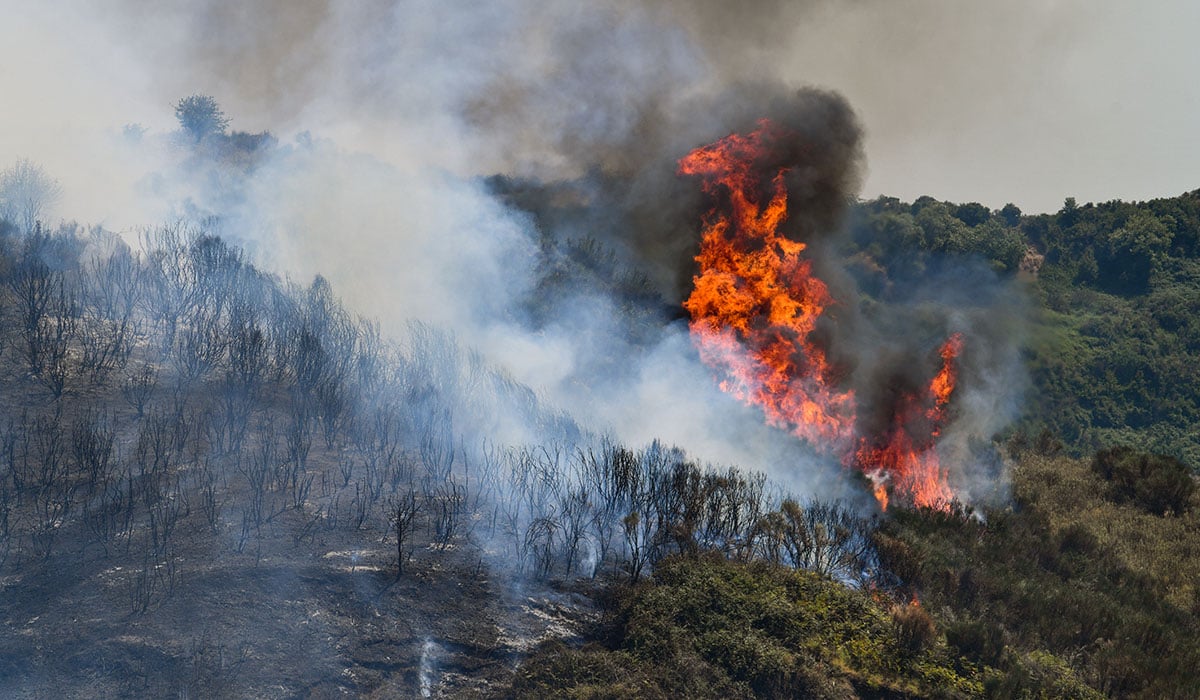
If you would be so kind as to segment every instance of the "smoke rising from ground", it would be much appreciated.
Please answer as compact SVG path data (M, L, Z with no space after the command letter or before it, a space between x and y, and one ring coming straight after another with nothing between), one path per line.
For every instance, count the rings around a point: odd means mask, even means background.
M721 394L694 357L676 306L689 286L701 201L698 189L675 174L676 160L692 148L770 117L796 128L813 148L788 184L806 236L830 237L863 178L861 125L844 98L818 90L796 91L804 75L785 75L779 56L797 28L829 4L766 2L735 12L722 2L608 2L540 7L514 0L467 8L431 2L274 2L247 4L130 1L99 10L81 2L58 14L32 6L17 11L28 36L64 34L87 42L62 41L49 58L62 84L28 78L17 83L18 116L37 136L24 151L6 143L0 157L34 157L64 183L63 213L129 230L173 217L218 217L220 233L245 245L268 267L303 280L319 273L359 312L382 319L393 334L411 317L443 325L560 406L634 444L658 437L693 450L702 458L768 469L811 489L839 491L836 471L799 452L790 439L764 427L758 414ZM518 307L541 291L539 235L559 239L594 239L623 266L645 276L661 312L654 334L631 335L624 302L587 288L560 294L533 323ZM195 92L211 94L227 109L235 131L272 130L281 147L251 167L229 168L196 157L171 140L170 104ZM82 94L91 107L86 129L76 130L70 97ZM854 294L829 252L820 261L834 285ZM149 131L132 142L119 125L140 121ZM870 334L847 356L862 364ZM102 66L86 60L90 53L112 58ZM55 130L79 135L56 145ZM497 173L506 178L499 185L479 179ZM51 89L53 101L33 99ZM841 324L858 327L848 312Z

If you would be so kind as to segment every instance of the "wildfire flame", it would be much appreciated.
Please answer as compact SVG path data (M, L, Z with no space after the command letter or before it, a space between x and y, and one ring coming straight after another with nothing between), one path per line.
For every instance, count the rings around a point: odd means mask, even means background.
M887 484L907 495L914 505L946 509L955 495L946 482L935 447L936 440L940 435L946 408L956 383L955 362L963 343L961 334L953 334L941 347L942 368L933 379L924 395L912 394L903 396L894 410L892 423L884 433L873 438L860 438L860 445L854 456L854 461L873 480L875 496L885 511L888 505Z
M695 150L680 161L680 174L702 176L702 187L708 194L728 194L728 211L712 211L704 228L693 291L683 305L692 316L690 327L704 362L725 372L722 388L740 398L762 406L771 424L791 429L797 436L816 443L848 443L853 435L854 395L834 388L831 369L823 349L810 340L818 319L832 302L827 286L812 274L811 263L800 256L807 244L786 238L778 232L787 215L787 193L782 169L773 176L766 203L758 201L763 188L756 167L770 141L781 134L766 120L749 136L732 135L714 144Z
M861 469L873 482L875 496L885 511L893 492L914 505L947 508L953 495L934 449L956 381L956 361L962 347L962 337L956 333L941 346L942 367L923 393L903 396L893 410L891 423L881 435L860 435L854 391L838 387L838 378L825 350L814 336L818 321L834 301L826 284L813 274L811 261L802 256L808 244L788 238L780 231L788 216L787 166L770 166L773 145L790 136L783 128L763 119L756 130L746 135L735 134L695 150L679 161L679 174L701 177L702 190L718 203L705 215L693 290L682 306L691 314L690 329L702 360L721 374L721 388L744 401L761 407L769 424L782 428L838 457L843 464Z

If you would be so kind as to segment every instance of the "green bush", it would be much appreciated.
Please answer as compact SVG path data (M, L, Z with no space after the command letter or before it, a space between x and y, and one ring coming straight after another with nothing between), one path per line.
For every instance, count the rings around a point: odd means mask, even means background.
M1092 469L1108 482L1111 498L1119 503L1127 502L1132 503L1152 514L1160 515L1168 513L1177 515L1189 509L1196 487L1190 469L1177 459L1163 455L1140 453L1126 447L1115 447L1097 452L1092 461Z

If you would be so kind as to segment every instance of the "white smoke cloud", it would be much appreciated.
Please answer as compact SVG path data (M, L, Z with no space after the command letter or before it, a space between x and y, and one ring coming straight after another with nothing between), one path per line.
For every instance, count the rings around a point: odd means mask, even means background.
M0 143L0 162L30 156L64 183L61 214L129 232L179 215L220 214L221 232L249 248L258 264L300 280L322 273L355 311L382 319L394 335L409 317L437 322L586 423L637 445L656 436L682 445L703 458L771 471L811 487L837 490L835 470L814 466L786 435L763 427L760 413L720 394L692 351L682 324L671 327L646 347L632 348L619 336L617 311L607 299L582 296L537 331L528 331L512 308L533 289L537 239L531 220L500 204L478 178L495 172L544 180L587 175L590 167L632 183L612 206L638 210L637 228L654 231L669 258L690 246L694 230L666 182L674 182L674 158L765 110L782 77L806 79L788 60L787 41L809 21L829 21L829 4L765 2L735 13L719 2L607 2L542 6L515 0L472 6L415 1L344 3L316 0L243 3L128 0L102 7L80 1L55 4L17 3L0 35L5 52L46 58L20 71L5 61L0 86L16 106L3 117L13 138ZM244 172L209 168L171 139L173 101L192 93L212 94L225 108L236 131L271 130L282 145L271 158ZM617 237L608 239L624 255L644 255L646 242ZM120 128L139 121L150 131L132 144ZM602 361L615 356L630 365L612 373ZM660 288L681 281L663 273Z

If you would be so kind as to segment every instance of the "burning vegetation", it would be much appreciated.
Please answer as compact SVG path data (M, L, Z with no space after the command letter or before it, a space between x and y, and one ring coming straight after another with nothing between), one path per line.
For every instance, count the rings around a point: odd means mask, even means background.
M947 510L955 496L939 463L937 444L957 382L957 361L964 344L963 334L955 333L940 346L941 368L923 389L899 393L885 410L888 419L880 431L859 423L855 390L844 387L846 369L832 363L822 343L818 327L837 303L827 284L814 274L813 262L804 256L809 244L789 237L785 231L789 216L787 173L804 165L805 146L791 130L765 119L749 134L735 134L693 151L679 161L679 173L701 178L702 188L715 202L705 216L694 288L683 304L691 316L690 329L703 361L721 373L721 388L746 402L760 406L770 424L785 429L871 478L880 507L886 510L893 497L907 504Z

